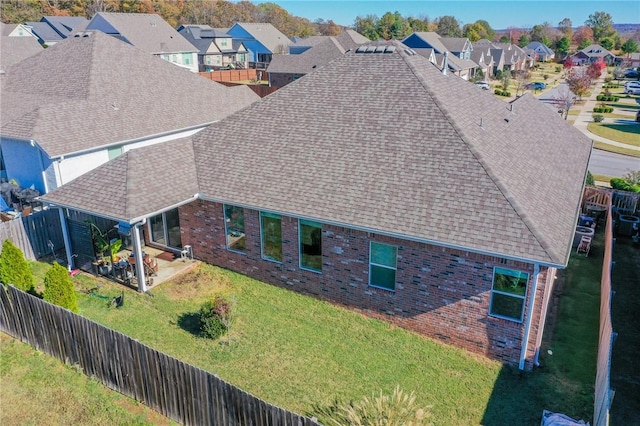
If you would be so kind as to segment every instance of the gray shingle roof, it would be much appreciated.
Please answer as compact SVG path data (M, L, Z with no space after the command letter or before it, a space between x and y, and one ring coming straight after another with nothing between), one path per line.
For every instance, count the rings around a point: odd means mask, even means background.
M42 198L49 202L87 211L118 220L126 220L144 217L185 201L197 193L197 186L193 148L189 137L164 143L132 150L51 192Z
M43 51L43 48L34 37L29 36L21 37L0 36L0 49L1 53L0 58L0 67L4 68L19 62L28 57L34 55Z
M274 53L280 53L283 47L285 49L291 44L291 40L287 37L270 23L241 23L239 22L235 24L242 28L271 51Z
M100 12L95 14L87 26L86 30L102 30L105 22L112 26L122 38L143 51L154 54L165 53L196 52L195 47L190 43L157 14L129 13L114 13Z
M22 139L34 139L52 157L201 125L219 120L259 99L257 95L247 87L232 89L206 79L100 32L93 32L87 37L71 37L8 68L2 78L2 96L0 101L2 109L0 135Z
M437 68L419 55L410 56L400 47L392 54L350 54L263 99L246 110L211 126L194 136L200 193L212 199L364 228L486 252L503 254L561 266L567 262L592 142L529 94L514 102L512 112L508 104L454 76L441 74ZM215 164L251 164L252 173L232 172ZM542 120L550 126L542 139L535 125Z
M591 149L591 141L528 93L510 105L455 76L443 74L424 57L413 54L395 41L395 53L346 53L342 58L267 97L243 111L217 122L192 137L199 193L202 198L237 204L418 240L559 266L567 263ZM62 186L44 198L67 206L82 188ZM78 207L104 208L101 203L75 202ZM186 182L182 201L196 193ZM547 125L544 137L540 137L538 124L542 119ZM165 204L181 199L177 194L166 197ZM156 177L160 172L149 169L147 179ZM142 164L154 164L154 160L142 158Z
M553 50L552 50L547 46L545 44L538 41L536 41L529 43L525 48L525 49L529 49L541 51L545 53L546 54L550 55L554 54Z
M56 31L65 38L69 36L73 31L83 30L90 21L83 17L59 16L44 16L41 20L41 22L45 22L49 24Z
M343 55L345 51L338 43L334 37L326 37L319 43L302 53L295 55L278 55L274 56L267 69L268 73L283 73L306 74L315 70L335 59Z
M615 56L615 55L603 47L597 44L593 44L586 47L579 52L581 52L590 57L604 57L608 55Z
M48 44L54 44L59 42L65 39L53 29L48 23L44 22L26 22L25 25L31 27L32 31L43 43Z

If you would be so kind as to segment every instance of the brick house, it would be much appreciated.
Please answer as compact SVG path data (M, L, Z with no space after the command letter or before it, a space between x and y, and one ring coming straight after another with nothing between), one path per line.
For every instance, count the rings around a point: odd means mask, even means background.
M171 149L171 142L130 152L43 197L52 206L74 209L127 222L145 234L145 244L158 245L154 225L171 217L182 245L191 245L195 258L283 287L337 303L468 350L529 369L535 364L556 269L567 266L591 149L590 141L528 93L508 104L454 76L444 74L427 59L394 41L376 45L377 49L358 49L193 136L180 152ZM113 180L112 194L120 194L121 200L90 193L92 186ZM534 124L540 118L550 125L543 139ZM144 176L144 190L126 184Z

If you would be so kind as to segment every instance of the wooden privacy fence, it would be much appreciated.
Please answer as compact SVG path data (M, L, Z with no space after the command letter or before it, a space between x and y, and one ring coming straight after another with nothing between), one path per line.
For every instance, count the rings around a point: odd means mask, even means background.
M228 82L250 80L258 78L258 70L254 69L240 69L236 70L225 70L205 72L198 73L202 76L218 82ZM261 71L261 75L266 79L266 73Z
M0 330L68 364L80 366L85 374L95 378L110 388L139 401L180 423L188 425L199 425L314 426L319 424L313 420L277 407L243 391L212 374L187 364L142 344L122 334L12 287L0 286Z
M39 211L10 221L0 223L0 245L7 239L10 239L12 243L21 249L27 259L32 260L36 260L48 255L53 255L52 251L64 250L64 243L59 216L57 209Z
M597 360L597 366L595 386L594 415L593 426L605 426L609 424L609 412L612 399L612 392L610 388L611 354L612 354L613 336L611 317L611 277L613 237L611 205L611 197L609 192L608 197L604 197L602 201L607 207L604 241L605 245L601 281L601 291L599 337Z

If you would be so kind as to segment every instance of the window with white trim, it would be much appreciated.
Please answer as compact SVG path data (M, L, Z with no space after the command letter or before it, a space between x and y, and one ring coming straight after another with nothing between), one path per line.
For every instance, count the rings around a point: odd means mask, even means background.
M495 267L494 270L490 304L489 309L489 315L522 323L524 310L529 274L525 272L503 268Z
M322 225L319 223L301 219L299 221L299 234L300 256L300 268L307 269L318 272L322 272Z
M371 286L377 287L393 291L395 292L397 263L397 247L390 245L377 242L371 241L370 246L369 284Z
M260 212L261 238L262 258L278 262L282 262L282 239L281 216L273 213Z

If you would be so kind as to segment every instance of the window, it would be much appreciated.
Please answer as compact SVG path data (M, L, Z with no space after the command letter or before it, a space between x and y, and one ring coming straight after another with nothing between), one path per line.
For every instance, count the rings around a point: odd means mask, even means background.
M369 285L394 291L395 287L397 263L397 247L372 241L370 244L370 256L369 279Z
M224 38L222 38L221 40L220 38L220 43L221 47L227 47L228 45L228 39Z
M490 315L519 322L522 322L524 309L528 278L529 274L524 272L495 267L494 272L489 311Z
M281 219L280 215L260 212L261 228L262 257L265 259L280 262L282 261L282 240Z
M192 61L192 54L190 53L183 53L182 56L182 63L186 65L191 65Z
M300 263L300 267L314 271L321 272L322 270L322 225L318 223L300 219L299 224Z
M226 243L229 250L241 252L246 252L246 239L244 223L244 208L231 205L224 205L225 224L226 234Z
M182 248L180 228L178 209L174 209L150 218L151 240L156 243L167 246L177 248Z
M111 160L118 157L119 156L123 153L123 147L121 146L115 146L117 147L112 147L108 148L108 159Z

